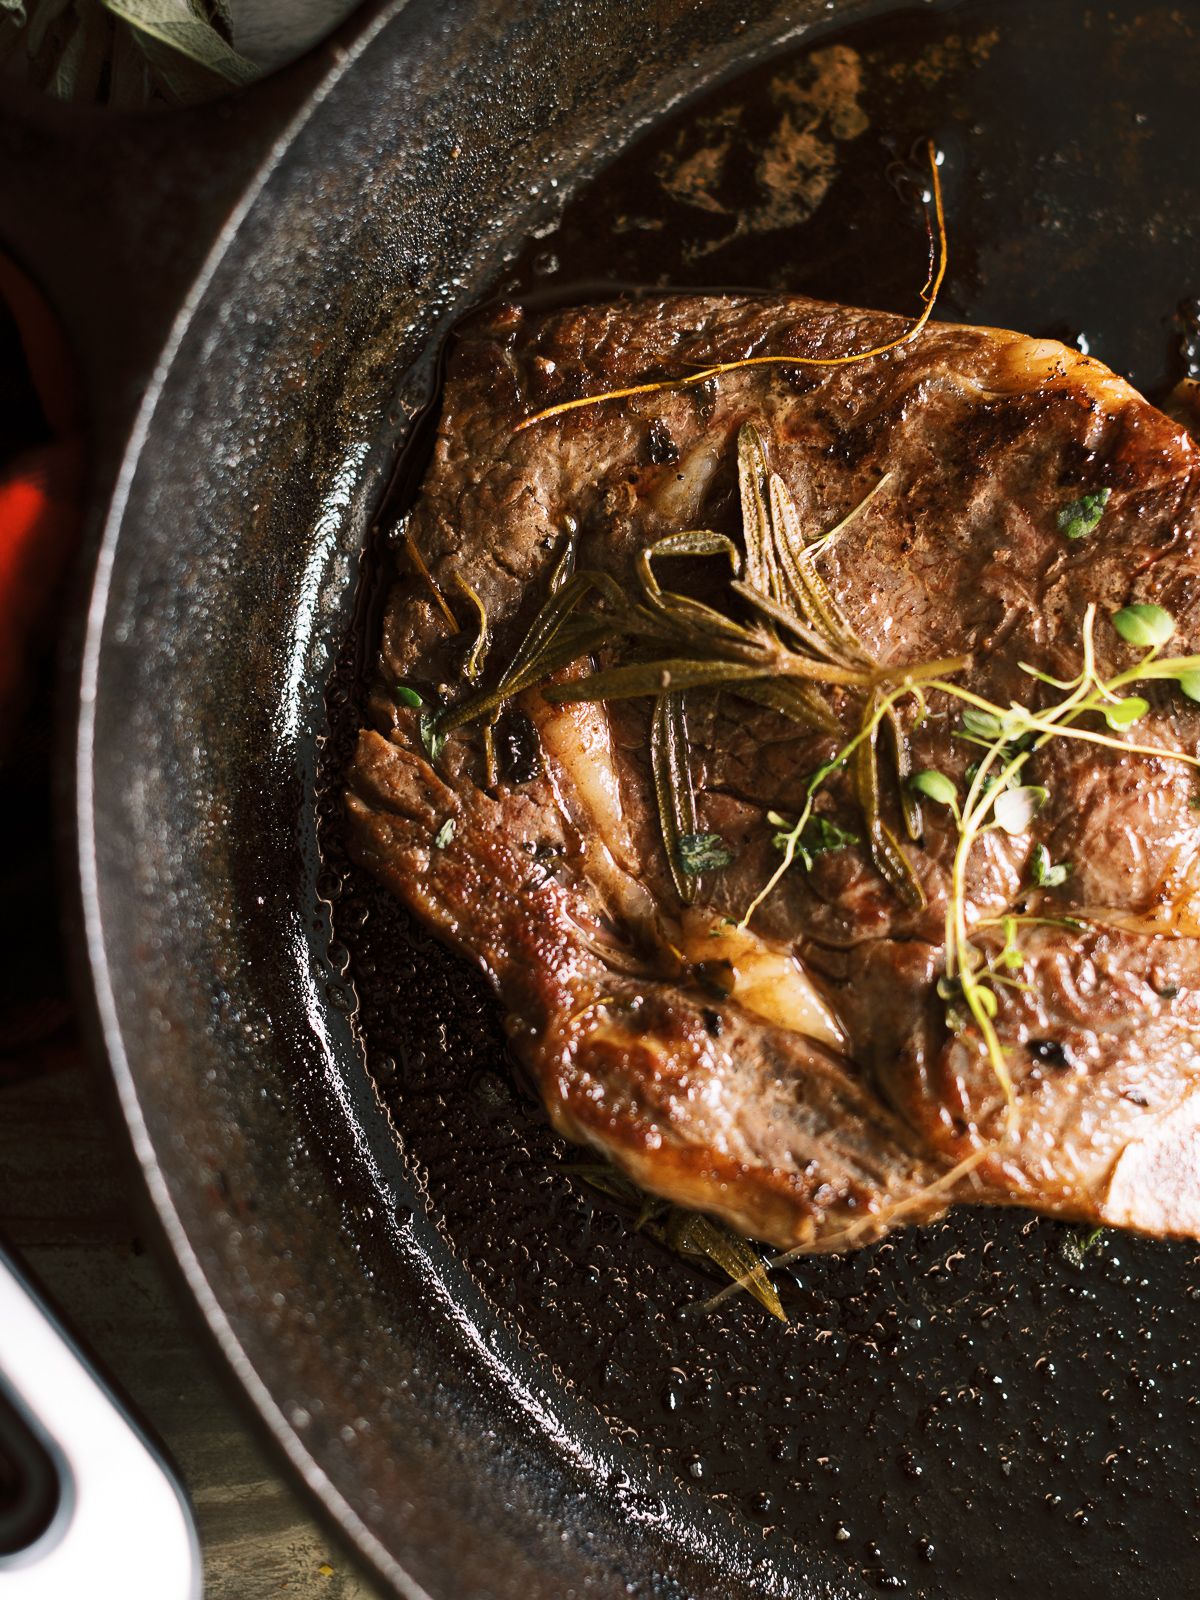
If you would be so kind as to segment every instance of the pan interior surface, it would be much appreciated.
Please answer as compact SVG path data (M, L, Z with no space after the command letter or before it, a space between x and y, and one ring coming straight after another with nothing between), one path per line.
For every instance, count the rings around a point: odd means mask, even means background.
M846 1257L799 1261L782 1284L787 1328L745 1298L701 1310L713 1283L655 1245L573 1170L580 1163L514 1081L495 1005L482 981L443 951L344 855L339 789L369 668L389 518L371 534L400 447L402 485L418 477L434 354L452 316L495 293L548 302L672 284L787 289L899 311L911 309L926 266L910 158L928 134L944 149L953 274L938 314L1077 339L1152 394L1182 373L1180 303L1200 290L1200 174L1190 156L1200 23L1186 7L996 0L943 7L781 5L752 28L732 5L626 6L405 6L368 40L269 174L198 297L131 463L91 642L96 707L85 748L94 802L82 831L101 1008L121 1094L173 1248L221 1343L269 1426L350 1537L404 1593L438 1596L941 1596L1138 1597L1191 1592L1200 1528L1200 1433L1190 1332L1200 1291L1197 1249L1108 1234L1080 1258L1069 1230L1016 1213L964 1213ZM715 85L666 119L653 115L705 81ZM801 19L823 25L779 53L784 34ZM629 145L582 187L572 179Z

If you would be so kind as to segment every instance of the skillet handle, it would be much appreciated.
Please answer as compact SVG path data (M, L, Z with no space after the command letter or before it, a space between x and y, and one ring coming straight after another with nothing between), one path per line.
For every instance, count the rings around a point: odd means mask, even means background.
M201 1600L201 1564L196 1530L182 1492L166 1464L71 1341L12 1260L0 1248L0 1588L5 1600L52 1600L85 1595L92 1600Z

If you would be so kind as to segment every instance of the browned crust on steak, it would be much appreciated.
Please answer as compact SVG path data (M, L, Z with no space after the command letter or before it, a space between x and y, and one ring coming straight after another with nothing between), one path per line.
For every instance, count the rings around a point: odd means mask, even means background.
M393 702L392 683L458 684L463 653L420 584L400 574L389 599L377 688L349 781L350 836L358 857L455 948L484 966L504 1002L513 1041L561 1132L599 1147L647 1188L784 1246L842 1247L966 1200L1010 1204L1169 1234L1200 1235L1200 962L1191 928L1192 855L1200 855L1191 771L1178 763L1069 744L1049 749L1036 774L1052 795L1031 837L992 835L974 856L967 897L976 922L1029 902L1028 859L1035 838L1076 869L1046 910L1104 910L1085 931L1040 927L1027 937L1029 991L1004 991L997 1024L1018 1090L1017 1135L1001 1145L1000 1091L978 1039L949 1031L936 992L954 827L930 807L923 846L912 853L928 905L904 907L857 847L790 874L754 925L775 951L794 954L825 990L849 1037L843 1053L706 989L658 844L646 763L646 706L632 702L568 726L536 694L525 699L542 732L547 768L540 779L485 792L477 732L452 735L436 774L420 751L414 712ZM885 662L970 653L969 686L1000 704L1031 694L1022 660L1067 677L1077 669L1082 612L1153 600L1176 616L1180 651L1200 648L1197 449L1187 433L1096 362L1056 344L1002 331L931 325L916 343L857 366L748 368L707 386L589 408L515 434L523 415L575 395L763 352L835 356L895 337L900 319L792 298L684 297L579 308L537 320L507 307L460 335L450 365L437 450L410 528L436 579L452 597L459 570L485 601L501 658L536 605L565 527L577 526L582 560L628 580L632 555L648 540L689 525L737 532L732 443L743 421L757 424L811 534L835 525L888 472L894 480L822 557L825 574L863 640ZM765 810L794 810L798 784L838 743L725 699L695 700L691 730L702 817L739 851L734 868L705 880L707 914L739 916L774 862ZM1138 741L1197 752L1200 720L1171 687L1154 688ZM973 752L952 736L957 714L939 703L915 736L916 762L962 776ZM1075 545L1062 538L1055 513L1079 492L1113 491L1098 530ZM1129 651L1102 626L1101 670L1126 664ZM556 753L585 737L596 749L582 766ZM850 792L834 779L829 803L852 817ZM612 769L615 799L593 790L592 775ZM449 815L457 831L440 851L432 839Z

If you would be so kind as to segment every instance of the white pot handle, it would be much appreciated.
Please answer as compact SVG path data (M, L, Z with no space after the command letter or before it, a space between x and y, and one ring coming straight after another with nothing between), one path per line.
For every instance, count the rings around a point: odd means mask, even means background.
M0 1600L57 1600L87 1596L89 1600L200 1600L201 1586L200 1552L192 1516L177 1481L161 1457L71 1341L9 1257L0 1248L0 1454L16 1469L9 1487L7 1516L0 1512Z

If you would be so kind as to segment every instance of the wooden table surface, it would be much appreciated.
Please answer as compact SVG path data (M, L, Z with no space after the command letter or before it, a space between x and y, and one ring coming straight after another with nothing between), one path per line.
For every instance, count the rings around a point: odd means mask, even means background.
M0 897L11 945L0 965L0 1233L55 1300L75 1333L92 1350L164 1445L179 1469L196 1512L204 1555L206 1600L374 1600L377 1591L313 1521L291 1487L259 1448L173 1301L162 1273L140 1240L114 1128L97 1103L97 1066L87 1058L79 1042L66 975L66 958L57 913L49 802L50 694L43 692L0 768L0 825L10 843L9 864L0 866Z

